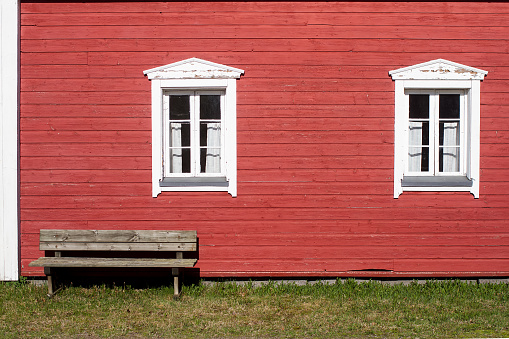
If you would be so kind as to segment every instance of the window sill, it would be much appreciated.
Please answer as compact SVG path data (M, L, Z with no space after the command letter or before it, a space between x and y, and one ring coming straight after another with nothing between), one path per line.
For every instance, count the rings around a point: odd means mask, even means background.
M465 176L404 176L402 181L401 186L405 188L412 187L418 187L425 188L423 187L436 188L445 187L454 188L471 187L473 186L473 182Z
M229 182L227 181L226 177L177 177L175 178L164 178L160 183L160 187L185 187L189 188L196 187L215 187L219 188L222 187L226 188L229 186Z

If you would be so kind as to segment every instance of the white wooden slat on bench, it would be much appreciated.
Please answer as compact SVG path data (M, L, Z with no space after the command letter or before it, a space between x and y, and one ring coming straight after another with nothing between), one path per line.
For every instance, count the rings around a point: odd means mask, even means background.
M154 242L162 243L169 242L197 242L197 231L151 230L58 230L44 229L40 231L40 242L51 241L80 242L127 242L131 243Z

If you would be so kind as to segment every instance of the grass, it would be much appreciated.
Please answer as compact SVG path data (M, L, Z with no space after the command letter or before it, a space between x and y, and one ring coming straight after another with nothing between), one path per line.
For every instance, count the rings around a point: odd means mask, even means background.
M355 338L376 337L391 338L509 337L509 284L477 284L458 281L415 283L392 286L375 282L356 283L353 279L328 285L320 283L301 286L271 282L256 287L252 284L240 285L229 283L184 287L182 298L174 302L171 287L141 289L99 286L90 288L70 287L63 289L52 300L46 297L47 288L23 282L13 283L0 283L0 338L55 338L210 338L214 337L273 338L319 338L342 337Z

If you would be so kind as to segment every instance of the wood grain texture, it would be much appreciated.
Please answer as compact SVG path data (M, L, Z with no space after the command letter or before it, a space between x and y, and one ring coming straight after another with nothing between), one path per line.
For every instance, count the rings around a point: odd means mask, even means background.
M128 268L132 267L137 268L146 267L169 268L177 267L182 268L189 267L193 267L197 261L196 259L164 259L142 258L94 258L72 257L42 257L30 263L29 266L36 267L82 267L86 268L105 267L119 267Z
M89 242L100 243L128 243L132 244L143 243L157 243L158 246L164 243L176 243L178 244L186 242L195 243L197 239L196 231L178 231L170 230L166 231L148 230L66 230L40 229L40 242L54 243L58 242L65 243L85 243Z
M59 2L21 2L20 161L21 257L22 275L42 275L42 269L27 264L42 255L39 245L39 229L110 230L197 230L200 239L198 268L202 277L328 277L345 276L374 277L509 276L509 179L509 119L506 114L509 103L509 4L502 2L212 2ZM246 70L237 83L237 132L238 198L219 192L164 193L151 198L151 86L142 71L195 56ZM461 192L407 192L393 200L394 136L394 84L387 72L440 57L489 71L481 86L481 150L480 199Z

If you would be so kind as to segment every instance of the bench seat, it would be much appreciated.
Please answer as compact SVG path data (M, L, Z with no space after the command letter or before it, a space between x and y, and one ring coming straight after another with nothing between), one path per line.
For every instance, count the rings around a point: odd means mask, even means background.
M171 259L149 258L94 258L72 257L42 257L30 263L29 266L42 267L84 267L89 268L98 267L125 268L130 267L137 268L189 268L194 267L198 259Z

